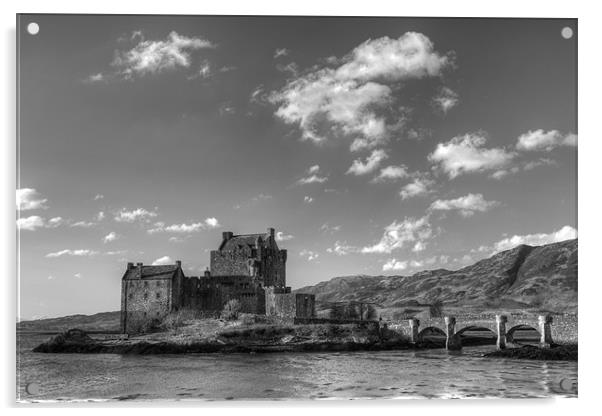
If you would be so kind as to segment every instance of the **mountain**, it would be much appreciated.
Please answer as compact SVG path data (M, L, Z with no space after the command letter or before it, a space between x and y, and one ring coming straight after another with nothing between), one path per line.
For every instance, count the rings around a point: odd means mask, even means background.
M447 308L458 308L477 311L502 309L541 310L560 312L577 312L577 274L578 262L577 251L578 243L575 239L536 247L521 245L455 271L440 269L423 271L409 276L374 276L360 275L336 277L328 281L301 288L297 292L315 294L319 309L327 310L331 302L363 301L377 304L380 309L401 310L441 303Z
M17 322L17 330L21 331L44 332L52 332L63 331L72 328L77 328L88 331L96 331L117 332L120 328L120 311L115 311L111 312L104 312L91 315L86 315L80 314L54 318L50 318Z

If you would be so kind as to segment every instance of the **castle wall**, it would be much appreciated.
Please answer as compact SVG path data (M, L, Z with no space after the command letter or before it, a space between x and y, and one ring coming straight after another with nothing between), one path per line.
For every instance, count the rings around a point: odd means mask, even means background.
M315 296L312 294L287 293L287 290L276 287L267 287L265 295L265 314L268 316L274 316L286 318L310 318L315 316Z
M171 311L172 284L171 279L132 279L132 280L122 280L122 330L126 333L134 333L139 332L143 321L150 321L154 319L160 320Z
M249 276L249 266L248 261L250 254L250 250L238 250L234 251L211 251L210 256L210 267L212 276Z
M251 277L245 276L203 276L201 277L189 277L184 279L183 291L184 291L183 307L200 310L218 312L223 310L225 304L231 299L237 299L241 304L241 312L248 313L261 314L265 314L265 301L264 290L260 287L253 283Z

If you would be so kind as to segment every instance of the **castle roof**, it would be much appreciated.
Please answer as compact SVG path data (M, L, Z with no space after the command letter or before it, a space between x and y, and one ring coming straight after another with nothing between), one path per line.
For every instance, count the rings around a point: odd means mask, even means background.
M136 279L140 278L167 279L173 278L180 267L177 263L176 265L142 265L140 269L138 266L133 266L129 268L126 271L122 279ZM141 270L141 275L138 271Z
M269 234L265 233L258 233L260 234L255 234L233 235L229 240L223 241L219 248L220 251L232 251L244 246L252 247L254 248L258 237L261 237L264 246L266 245L265 243L270 236Z

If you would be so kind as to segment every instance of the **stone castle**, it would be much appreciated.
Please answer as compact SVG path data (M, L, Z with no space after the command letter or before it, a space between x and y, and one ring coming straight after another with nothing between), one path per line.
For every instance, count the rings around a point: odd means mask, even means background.
M192 309L218 314L229 300L236 299L240 302L241 312L288 318L312 318L315 314L315 296L308 294L291 293L291 288L286 286L286 269L287 251L279 249L275 239L275 230L269 227L266 234L235 235L231 232L223 232L219 248L210 252L210 267L202 277L186 277L178 260L174 265L149 265L129 263L122 279L121 302L121 328L123 333L136 333L142 322L161 319L170 313L182 309Z

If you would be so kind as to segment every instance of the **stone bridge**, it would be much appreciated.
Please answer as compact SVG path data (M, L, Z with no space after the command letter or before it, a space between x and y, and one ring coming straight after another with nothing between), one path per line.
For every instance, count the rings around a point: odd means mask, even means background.
M431 318L422 320L410 319L403 323L390 327L400 329L410 337L412 342L421 342L426 333L437 333L446 337L446 349L455 350L462 348L461 335L467 331L487 329L497 335L497 349L505 349L506 345L514 342L513 334L518 330L531 329L537 331L540 337L540 345L547 348L553 343L554 329L552 316L548 315L518 317L503 315L498 315L490 318L465 318L457 321L453 315L442 318Z

